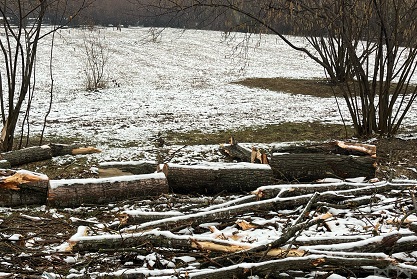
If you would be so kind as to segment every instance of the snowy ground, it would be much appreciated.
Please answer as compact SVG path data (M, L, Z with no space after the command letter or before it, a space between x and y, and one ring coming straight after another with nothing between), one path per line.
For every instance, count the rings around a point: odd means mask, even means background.
M342 123L333 98L319 98L299 95L295 96L266 90L252 89L230 83L248 77L274 77L305 78L324 77L323 70L302 54L291 49L275 36L267 35L245 38L243 34L233 34L226 38L221 32L191 30L167 29L154 41L148 28L127 28L120 32L110 28L93 31L77 29L63 29L55 37L53 76L55 81L53 109L48 119L46 134L60 136L76 136L93 145L98 145L105 151L99 155L101 160L124 159L152 156L145 151L152 148L151 139L160 132L198 130L209 131L292 121L316 121ZM106 79L109 87L98 92L86 92L85 87L85 55L83 51L84 38L89 35L101 38L110 58L106 66ZM37 94L31 120L32 132L40 131L47 105L50 81L49 72L49 55L50 41L45 39L39 52L37 74ZM416 118L413 111L404 123L412 125ZM294 38L298 45L307 45L299 38ZM135 148L116 148L129 144ZM246 48L240 43L246 39Z

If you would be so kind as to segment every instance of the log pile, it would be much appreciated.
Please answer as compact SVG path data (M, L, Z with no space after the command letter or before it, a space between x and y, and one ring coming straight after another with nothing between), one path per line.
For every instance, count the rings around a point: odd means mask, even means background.
M284 181L291 182L310 182L325 178L334 178L343 179L359 177L370 179L375 177L376 165L376 147L372 145L357 143L349 143L340 141L316 144L301 144L297 145L293 144L278 146L272 149L270 158L269 160L266 152L254 147L250 150L238 144L236 140L232 137L229 144L220 146L220 152L232 160L246 162L269 164L273 170L274 178Z
M160 259L168 260L173 259L172 254L192 255L193 261L180 264L174 260L172 269L162 265L151 269L164 269L164 275L192 278L239 278L251 275L263 277L303 277L307 274L314 274L364 277L384 273L387 277L400 275L409 278L417 277L417 272L409 255L415 251L417 238L414 217L407 221L413 211L415 186L416 182L407 182L369 184L365 183L294 184L274 185L261 187L252 193L220 204L182 210L171 203L176 211L154 212L143 213L128 211L121 212L119 216L122 229L116 233L100 232L83 227L62 247L63 251L74 253L108 253L112 255L127 253L156 253ZM134 265L123 270L133 277L143 277L149 272ZM148 264L145 259L137 264L142 267ZM403 211L404 208L411 208L409 213ZM127 217L132 218L131 222L125 222ZM395 198L399 204L392 205ZM188 235L184 230L194 233Z

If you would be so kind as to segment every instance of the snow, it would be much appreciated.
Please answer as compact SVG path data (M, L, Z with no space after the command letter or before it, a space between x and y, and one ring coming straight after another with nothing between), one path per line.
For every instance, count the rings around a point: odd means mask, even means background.
M124 28L121 32L108 28L99 28L92 36L102 36L105 47L109 54L109 61L106 67L106 78L109 87L96 92L86 92L85 85L83 39L89 30L67 28L59 31L54 41L53 71L54 85L52 110L49 116L46 135L67 137L72 136L102 149L103 153L94 155L102 161L139 159L155 161L156 155L148 151L155 149L151 141L159 134L168 131L184 132L192 130L213 131L288 122L309 122L342 123L333 98L320 98L249 88L232 83L250 77L324 78L323 70L304 55L292 49L274 35L251 36L248 40L244 34L237 33L226 40L221 32L195 30L165 29L156 43L149 39L149 28ZM50 91L49 58L51 42L46 38L39 47L36 81L36 94L33 101L30 121L32 133L39 133L42 128L43 118L47 109ZM405 121L406 125L414 125L417 111L414 105ZM247 48L234 50L235 46L246 38ZM295 44L305 46L306 42L302 38L292 37ZM341 99L343 115L348 120L348 112Z

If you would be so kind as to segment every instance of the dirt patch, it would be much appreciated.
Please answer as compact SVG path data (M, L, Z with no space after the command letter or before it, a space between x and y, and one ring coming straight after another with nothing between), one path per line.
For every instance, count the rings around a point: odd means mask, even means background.
M277 78L248 78L235 83L249 87L254 88L259 88L266 89L274 91L280 91L293 94L298 94L329 98L330 97L338 96L342 93L338 87L324 79L299 79Z

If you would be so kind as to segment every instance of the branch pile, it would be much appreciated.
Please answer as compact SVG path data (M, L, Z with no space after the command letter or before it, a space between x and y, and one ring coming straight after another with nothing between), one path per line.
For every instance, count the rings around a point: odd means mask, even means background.
M84 225L61 248L62 252L87 254L93 253L117 255L130 252L136 255L135 260L121 270L105 273L106 278L115 278L122 274L125 279L160 275L193 278L239 278L252 275L267 277L316 275L320 274L363 277L376 274L384 274L388 277L399 274L408 278L417 276L416 257L417 240L416 229L416 201L414 197L417 182L405 182L368 184L364 183L341 183L264 186L249 194L214 205L177 206L167 200L165 210L144 212L141 208L120 211L118 226L113 226L114 231L91 229Z

